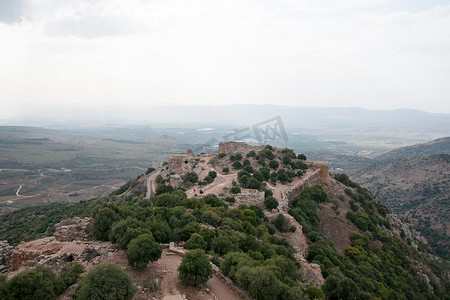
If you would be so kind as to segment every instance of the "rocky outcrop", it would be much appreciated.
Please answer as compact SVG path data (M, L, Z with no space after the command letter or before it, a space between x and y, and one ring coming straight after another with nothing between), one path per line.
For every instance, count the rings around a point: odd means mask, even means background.
M91 226L93 221L93 218L86 218L82 219L77 217L76 218L64 220L59 223L55 224L55 231L54 236L57 241L64 242L68 242L77 240L78 241L89 241L94 239Z
M108 257L114 252L118 250L117 246L107 242L96 241L93 236L91 226L93 218L74 218L72 219L64 220L55 225L56 229L53 237L48 237L24 243L18 245L11 254L11 270L16 271L24 267L31 267L37 264L51 266L54 271L59 272L67 268L72 261L77 261L86 265L91 262L94 263L102 257Z
M11 255L13 251L14 247L9 245L7 241L0 241L0 273L4 273L8 272L11 268Z
M395 214L388 214L386 217L389 222L393 225L391 231L383 225L382 227L383 231L384 231L390 235L398 237L402 237L402 231L405 235L405 238L410 240L413 247L417 249L419 245L419 242L427 244L427 240L416 230L414 229L412 225L408 224L401 220L399 216Z

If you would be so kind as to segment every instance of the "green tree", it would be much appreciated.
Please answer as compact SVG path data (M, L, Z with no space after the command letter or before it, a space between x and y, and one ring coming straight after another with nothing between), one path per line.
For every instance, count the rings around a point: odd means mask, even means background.
M222 256L228 253L229 252L238 250L236 245L228 236L224 235L219 235L221 236L216 237L212 240L211 245L212 249L218 254Z
M144 234L134 239L129 243L128 248L126 255L130 266L140 269L145 269L149 261L154 261L158 260L161 256L162 251L162 247L156 242L151 234Z
M246 184L246 187L250 189L254 189L259 190L261 186L261 182L257 179L253 177L252 177L250 178L249 178Z
M190 251L186 253L178 269L179 274L179 278L184 281L196 285L200 284L204 284L211 278L213 273L211 265L208 257L203 250L197 249Z
M277 161L273 160L272 160L270 161L269 162L269 167L273 169L277 169L279 167L279 163Z
M109 240L113 243L117 243L119 240L125 233L129 228L135 228L142 227L144 226L143 222L136 219L136 218L129 217L127 218L119 221L112 224L109 236Z
M245 266L239 269L236 274L237 281L240 286L244 288L257 300L266 300L279 299L279 297L282 293L284 289L283 285L280 281L275 275L270 266L251 267Z
M119 218L113 209L109 207L104 207L100 209L94 216L94 220L92 226L92 230L95 237L102 240L108 240L112 224Z
M282 214L278 214L273 223L278 230L282 232L286 231L286 223L287 223L284 216Z
M207 242L204 240L203 236L198 233L193 233L189 239L186 243L186 247L189 249L199 249L206 250L207 246Z
M183 177L183 182L185 182L196 183L198 180L198 175L194 172L190 172L186 173Z
M81 279L79 284L74 293L74 299L81 300L120 300L131 299L136 291L132 277L119 266L112 263L107 264L100 264L93 268L86 276Z
M47 300L56 299L54 288L52 281L46 278L43 273L32 269L30 270L24 271L15 276L6 283L6 288L9 295L9 299L32 300Z
M2 274L0 274L0 299L9 299L9 298L7 287L7 276Z
M274 209L278 207L278 202L273 196L269 196L264 200L264 204L266 208L266 209L270 210Z
M242 168L242 164L238 161L234 161L232 165L233 168L236 169L240 169Z
M130 241L144 234L148 234L152 233L148 229L139 227L140 228L128 228L126 232L124 234L120 239L119 241L119 245L120 249L125 250L127 250Z
M325 299L325 297L323 291L319 288L315 286L309 286L305 289L305 293L309 296L310 299L319 300ZM356 298L354 299L358 299L360 298Z

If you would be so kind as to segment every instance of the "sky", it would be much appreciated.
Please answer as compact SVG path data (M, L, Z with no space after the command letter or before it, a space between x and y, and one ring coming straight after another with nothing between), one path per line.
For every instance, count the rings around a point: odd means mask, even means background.
M430 0L310 0L258 1L244 0L11 0L0 0L0 118L34 105L65 107L119 108L129 105L146 108L156 105L174 105L271 104L295 106L340 107L361 107L369 109L411 108L437 113L450 113L450 1Z

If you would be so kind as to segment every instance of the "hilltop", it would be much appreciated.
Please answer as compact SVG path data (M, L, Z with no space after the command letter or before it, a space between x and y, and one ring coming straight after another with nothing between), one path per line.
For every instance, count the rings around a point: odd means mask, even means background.
M139 289L135 299L182 294L201 299L205 293L221 299L253 298L258 299L323 299L323 293L330 299L411 298L449 298L445 291L448 286L448 264L430 252L426 240L410 225L404 222L375 199L373 195L343 174L333 176L328 173L328 163L309 161L305 156L290 149L267 146L251 146L241 142L220 143L218 152L210 154L196 154L192 151L171 155L166 163L127 183L108 197L72 205L78 207L80 216L87 213L93 217L93 222L82 231L92 228L94 239L103 240L101 250L119 244L120 249L113 250L115 263L122 265L127 254L128 234L150 233L157 243L171 243L158 261L147 265L142 271L127 267L137 285L144 286L146 278L159 279L161 290ZM184 252L199 249L207 252L214 266L214 275L206 285L207 289L186 287L173 274L182 259L170 257L172 252L184 256ZM5 216L0 219L13 231L15 222L26 219L26 209ZM33 257L39 256L32 243L30 246L19 245L23 258L28 251L34 251ZM162 272L161 265L170 264L170 273ZM37 218L29 215L27 220L36 226ZM107 257L100 255L96 262L108 261ZM33 207L33 215L46 214L44 209L39 213ZM92 263L86 261L86 269L92 267ZM34 263L25 259L23 266ZM9 234L3 231L2 239ZM50 243L46 240L35 244ZM28 229L22 225L22 233Z

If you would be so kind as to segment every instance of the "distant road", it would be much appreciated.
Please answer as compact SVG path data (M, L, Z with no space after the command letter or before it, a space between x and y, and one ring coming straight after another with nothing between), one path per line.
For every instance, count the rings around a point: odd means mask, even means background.
M154 173L155 174L150 175L147 181L147 186L146 199L150 199L150 197L154 194L153 187L153 182L158 175L160 174L161 170L159 170Z
M19 193L22 187L22 185L20 185L20 186L16 192L16 196L22 196L20 195L19 194Z

